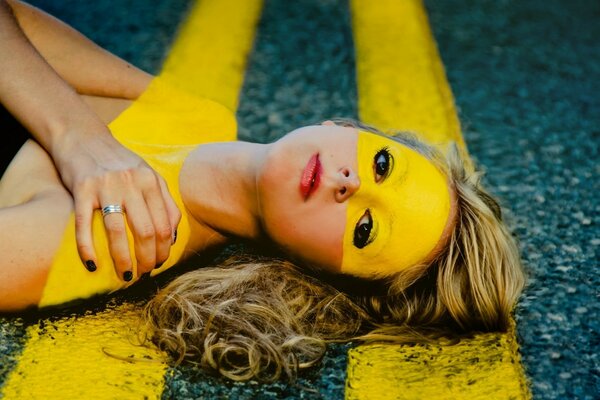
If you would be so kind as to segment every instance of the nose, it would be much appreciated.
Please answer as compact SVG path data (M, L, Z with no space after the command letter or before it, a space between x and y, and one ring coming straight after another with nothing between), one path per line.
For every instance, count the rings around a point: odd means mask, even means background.
M335 192L335 198L338 203L342 203L352 196L360 187L360 180L358 176L354 170L348 167L343 167L338 171Z

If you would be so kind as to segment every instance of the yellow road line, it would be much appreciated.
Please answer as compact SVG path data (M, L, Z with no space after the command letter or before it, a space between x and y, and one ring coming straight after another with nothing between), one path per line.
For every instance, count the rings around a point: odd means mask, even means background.
M159 399L164 388L164 374L167 367L163 361L164 357L158 350L134 345L138 313L133 305L124 305L115 309L111 309L95 314L61 319L55 322L47 320L43 321L43 326L36 325L27 329L28 339L17 365L10 375L1 394L7 399L59 399L63 398L78 399ZM129 362L105 355L105 351L118 357L142 360L137 362Z
M351 0L355 47L360 119L383 129L396 129L414 131L427 140L443 149L449 142L455 141L462 150L466 160L470 163L450 90L424 8L420 0ZM363 345L350 350L345 393L347 399L520 399L530 398L518 351L514 328L507 333L479 335L454 346L429 345L425 346L378 345Z
M64 318L57 321L43 320L43 326L35 325L27 329L27 341L15 367L11 372L0 392L0 399L155 399L160 398L164 388L164 375L167 368L164 355L155 349L135 345L135 331L137 327L139 310L129 303L116 308L79 317ZM211 98L220 102L235 111L245 69L246 57L251 48L262 5L262 0L201 0L194 5L173 47L161 73L164 77L190 93ZM131 363L122 358L143 360ZM119 358L106 356L107 352Z
M190 17L181 29L180 38L173 46L161 72L161 76L174 82L176 86L191 93L214 100L235 111L237 108L239 95L245 70L247 55L251 50L254 37L254 30L260 16L263 0L202 0L191 12Z
M431 143L444 145L451 141L456 142L466 152L466 148L461 132L452 94L447 82L443 66L434 40L430 31L426 14L419 0L379 0L375 2L353 0L351 2L356 58L359 116L362 121L383 129L397 129L417 132Z
M348 377L346 387L346 400L376 399L381 400L392 399L415 400L425 399L452 400L528 399L529 395L522 369L519 363L518 349L513 331L508 334L490 334L480 335L453 346L425 345L408 346L388 345L368 345L360 346L350 351L348 365Z

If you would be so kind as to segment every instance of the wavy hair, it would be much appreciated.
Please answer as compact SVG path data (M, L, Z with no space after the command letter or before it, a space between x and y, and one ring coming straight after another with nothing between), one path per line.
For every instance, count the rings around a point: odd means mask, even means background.
M339 275L330 275L297 266L286 260L250 255L232 258L217 266L195 270L178 277L158 293L146 306L143 313L149 340L171 355L175 363L186 361L231 379L271 381L284 377L294 379L299 371L317 364L325 354L327 343L355 340L367 342L380 341L407 343L453 340L478 332L505 331L509 326L512 310L524 285L525 277L515 241L502 220L500 206L480 185L481 173L466 171L455 145L451 147L446 157L409 134L397 133L389 137L423 154L447 175L456 195L457 212L455 225L444 248L433 260L382 279L368 280ZM382 134L373 128L344 120L337 122Z

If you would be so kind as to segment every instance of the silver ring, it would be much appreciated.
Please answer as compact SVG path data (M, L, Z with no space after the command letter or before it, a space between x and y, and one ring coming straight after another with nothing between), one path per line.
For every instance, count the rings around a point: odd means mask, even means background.
M109 214L114 213L119 213L123 214L124 213L123 209L120 205L112 204L113 205L108 205L102 208L102 216L104 217Z

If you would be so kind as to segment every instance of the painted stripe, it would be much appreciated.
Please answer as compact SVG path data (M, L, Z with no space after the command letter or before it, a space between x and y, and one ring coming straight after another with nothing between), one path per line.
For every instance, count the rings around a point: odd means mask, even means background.
M463 156L468 157L452 95L435 42L429 27L426 13L420 1L416 0L382 0L375 3L363 0L352 0L351 4L356 57L359 116L362 121L385 130L392 129L417 132L431 143L444 146L450 141L456 142L463 151Z
M79 317L64 318L57 321L45 320L27 330L28 339L16 367L11 372L1 394L7 399L58 399L62 398L101 399L113 398L117 399L158 399L162 393L166 368L163 355L155 349L134 345L138 322L138 310L132 305L126 304L117 308ZM142 360L137 362L127 362L118 358ZM116 357L110 357L105 353L110 353Z
M392 399L415 400L425 399L450 400L529 399L530 397L521 365L513 329L507 334L490 334L480 335L451 346L429 345L402 346L396 345L365 345L354 348L349 353L346 388L346 400L376 399L381 400Z
M359 114L362 121L386 129L397 129L417 132L428 141L443 148L450 142L456 142L470 164L451 92L435 42L429 27L426 13L420 0L380 0L376 2L365 0L351 0L356 57ZM525 399L530 398L518 350L514 326L505 334L482 334L453 346L431 345L404 346L400 345L361 345L349 351L345 397L349 400L360 399L482 399L496 398Z
M103 399L157 399L161 397L165 385L166 357L156 349L136 345L140 309L130 303L82 316L44 321L27 329L27 341L15 367L8 377L0 393L0 399L58 399L62 398ZM215 99L235 111L244 74L247 55L251 48L263 0L201 0L194 5L166 61L161 74L178 86L193 94Z
M182 27L179 40L175 43L164 65L161 75L172 82L178 87L191 93L214 100L236 111L246 65L247 55L251 51L257 25L263 5L263 0L201 0L191 12L190 17Z

